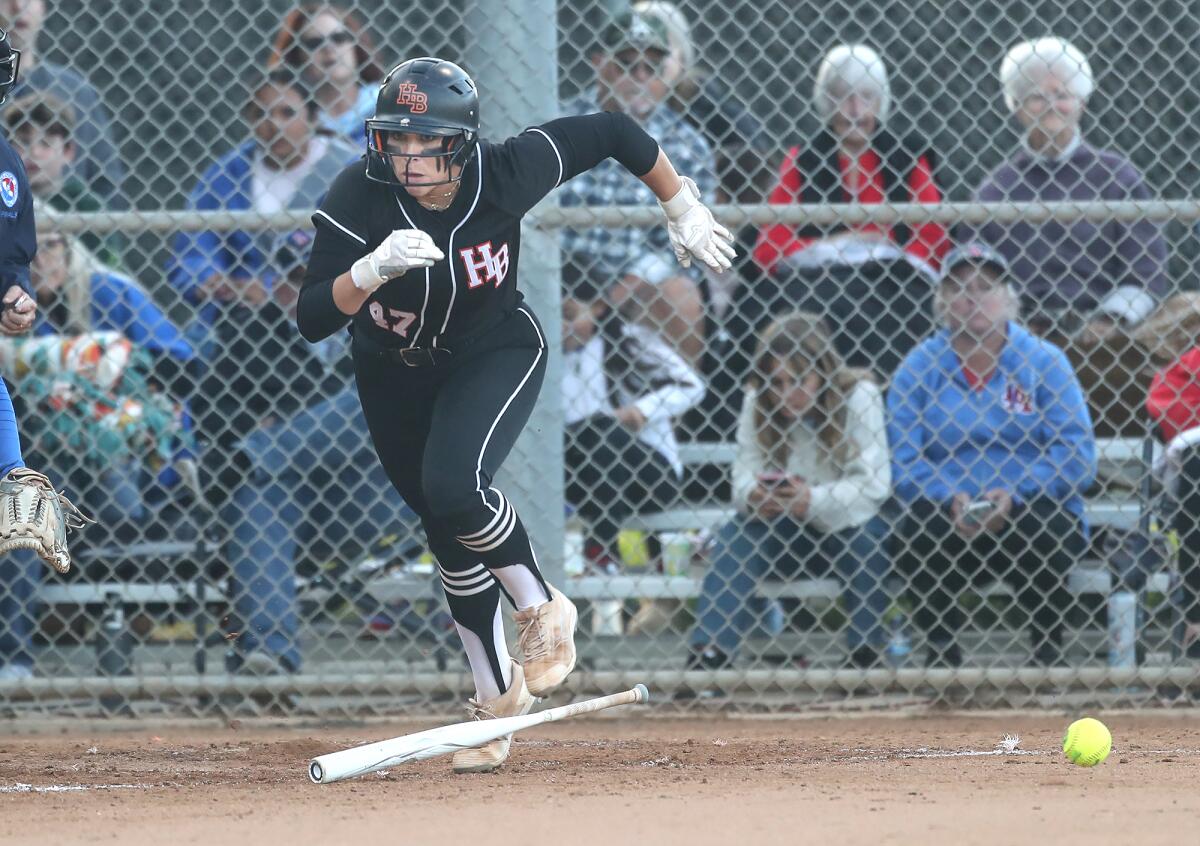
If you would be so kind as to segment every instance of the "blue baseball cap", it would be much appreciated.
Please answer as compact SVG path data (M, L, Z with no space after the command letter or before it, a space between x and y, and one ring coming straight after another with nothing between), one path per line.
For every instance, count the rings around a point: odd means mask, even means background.
M956 267L966 264L970 264L974 266L990 266L1003 277L1009 273L1009 265L1003 255L986 243L974 241L956 247L946 254L942 261L942 269L940 281L945 281Z

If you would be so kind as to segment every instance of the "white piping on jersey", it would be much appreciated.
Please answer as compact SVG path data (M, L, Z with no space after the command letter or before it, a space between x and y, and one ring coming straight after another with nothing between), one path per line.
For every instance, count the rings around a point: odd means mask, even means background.
M530 322L538 336L539 342L538 354L524 376L504 404L490 426L481 446L477 459L476 468L476 478L477 490L485 507L496 513L500 513L488 503L485 491L482 487L482 461L491 437L501 418L506 412L511 403L520 392L537 367L547 348L546 342L537 323L524 306L518 306L517 311L525 315Z
M424 327L426 310L428 305L430 292L430 268L426 267L424 272L425 284L425 294L417 326L408 345L408 349L414 347L415 343ZM400 210L411 228L415 230L418 228L408 215L401 202L397 193L393 192L393 196Z
M450 297L445 317L439 334L445 333L455 300L456 290L456 278L455 273L456 261L454 255L453 240L459 230L471 217L477 205L481 192L483 177L483 154L479 153L476 157L478 162L478 173L476 193L470 208L462 219L452 231L448 241L447 258L449 263L451 286Z
M366 240L335 220L323 210L316 210L315 215L321 216L338 229L366 247Z
M558 164L559 172L558 178L555 183L555 187L558 187L562 181L564 173L563 161L558 149L552 138L542 129L535 127L531 127L529 131L535 132L546 138L554 153Z

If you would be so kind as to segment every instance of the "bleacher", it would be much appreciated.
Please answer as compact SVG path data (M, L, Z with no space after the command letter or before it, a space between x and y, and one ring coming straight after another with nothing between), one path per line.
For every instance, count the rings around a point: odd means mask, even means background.
M45 581L38 591L43 603L64 606L97 606L116 601L132 606L159 605L192 608L200 633L205 629L205 606L223 603L224 585L202 577L155 583L110 581L101 583ZM1105 525L1129 530L1138 526L1143 511L1137 489L1147 470L1147 443L1135 438L1098 439L1099 479L1095 492L1086 500L1086 514L1094 530ZM634 573L612 576L581 575L564 580L563 590L573 599L594 602L642 598L686 600L698 596L703 571L684 574ZM626 527L655 533L716 529L733 516L733 509L725 503L682 504L669 510L630 519ZM429 598L437 595L436 581L429 573L387 569L361 585L373 598L382 603ZM139 557L161 561L219 557L220 550L207 543L161 542L114 549L87 549L85 556ZM834 601L843 588L834 578L802 578L789 581L763 583L760 592L764 597ZM688 469L717 466L726 470L734 458L734 445L726 443L689 443L681 445L681 458ZM1085 560L1069 575L1069 589L1076 594L1108 594L1112 588L1112 575L1096 560ZM321 601L329 597L331 586L299 581L302 600ZM1147 590L1167 592L1170 574L1163 572L1153 576ZM1007 584L994 583L982 591L986 596L1008 593ZM203 643L197 643L199 658Z

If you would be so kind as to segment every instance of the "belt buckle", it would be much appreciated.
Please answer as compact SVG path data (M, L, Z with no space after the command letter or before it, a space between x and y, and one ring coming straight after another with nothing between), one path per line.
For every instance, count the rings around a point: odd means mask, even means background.
M400 360L408 367L422 367L438 365L439 361L448 359L452 353L449 349L422 347L424 348L407 347L398 350Z

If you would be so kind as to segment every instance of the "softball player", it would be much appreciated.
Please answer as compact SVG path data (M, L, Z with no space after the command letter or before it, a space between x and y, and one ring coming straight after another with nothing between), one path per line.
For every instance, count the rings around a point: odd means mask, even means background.
M676 256L686 266L694 259L722 272L734 255L729 232L714 221L691 180L679 176L654 140L624 114L604 113L553 120L499 144L479 140L479 97L472 79L456 64L437 58L417 58L394 67L381 86L374 118L368 120L366 160L348 166L336 179L313 219L317 233L298 305L299 330L314 343L350 324L358 391L376 452L395 488L422 520L477 687L468 709L477 720L521 714L563 682L575 664L576 608L543 578L519 515L492 480L527 420L543 380L548 352L543 332L517 289L521 219L545 194L611 156L640 178L660 200ZM507 758L510 738L454 755L455 771L491 771ZM510 659L500 618L500 592L515 605L522 664Z

